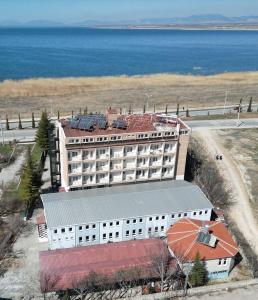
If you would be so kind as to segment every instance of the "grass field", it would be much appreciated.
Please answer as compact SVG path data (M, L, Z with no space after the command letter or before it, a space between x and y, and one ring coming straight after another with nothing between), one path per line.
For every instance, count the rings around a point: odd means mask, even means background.
M180 103L181 108L184 106L189 108L218 106L224 104L225 92L228 91L228 105L238 103L241 97L244 103L248 103L251 95L255 101L258 97L258 72L248 72L246 73L226 73L213 76L187 76L171 74L163 74L144 76L136 76L72 78L54 79L35 79L16 81L5 81L0 84L0 115L4 116L7 112L10 118L15 118L19 112L24 117L30 117L32 111L38 116L42 110L46 109L55 115L59 109L62 115L71 114L72 110L76 113L80 107L83 111L87 106L89 112L102 111L109 106L120 107L125 110L128 110L130 105L136 111L141 111L145 104L148 111L153 111L155 105L157 110L165 110L166 104L171 110L176 108L176 104Z
M233 130L222 130L218 131L218 133L224 146L230 153L237 164L241 172L247 186L251 204L256 213L257 218L258 216L258 182L257 178L258 170L258 129L243 129L239 130L235 129Z

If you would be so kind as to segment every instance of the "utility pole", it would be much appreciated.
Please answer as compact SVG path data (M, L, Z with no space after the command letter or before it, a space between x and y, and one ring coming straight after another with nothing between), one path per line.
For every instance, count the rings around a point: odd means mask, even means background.
M226 104L228 97L228 91L226 91L225 100L224 104L223 115L225 114Z

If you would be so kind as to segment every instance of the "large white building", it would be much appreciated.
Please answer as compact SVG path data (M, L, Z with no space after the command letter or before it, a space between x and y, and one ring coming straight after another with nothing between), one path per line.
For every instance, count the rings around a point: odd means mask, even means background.
M44 207L45 220L46 220L49 249L68 248L72 247L124 241L135 239L145 239L151 237L165 237L167 229L178 220L185 217L202 220L210 220L213 206L203 193L197 186L185 181L164 181L160 182L145 183L132 185L116 186L99 189L89 189L80 191L46 194L41 195Z
M190 131L188 126L175 116L170 116L155 114L143 114L121 115L114 109L109 109L105 115L96 114L83 116L81 115L68 120L61 120L59 123L59 138L60 162L61 184L66 191L82 189L100 186L108 186L116 184L141 182L153 180L172 179L184 179L186 157Z

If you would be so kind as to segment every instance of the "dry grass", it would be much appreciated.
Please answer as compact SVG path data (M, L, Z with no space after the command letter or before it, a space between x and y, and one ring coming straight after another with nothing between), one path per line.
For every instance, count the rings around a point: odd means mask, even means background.
M246 98L246 103L248 97L253 96L255 99L258 95L258 72L248 72L246 73L228 73L211 76L187 76L171 74L163 74L144 76L97 77L77 78L49 79L35 79L16 81L12 81L8 80L0 83L0 113L7 113L11 116L17 116L18 112L24 115L29 115L33 110L36 114L46 108L50 112L51 102L54 114L59 110L62 114L69 113L73 110L78 111L80 107L83 109L87 106L89 111L100 111L110 105L127 109L130 105L136 110L141 110L144 104L149 104L149 110L153 110L154 103L157 109L164 109L165 105L169 105L170 109L174 109L177 103L190 108L197 107L223 105L225 95L225 91L229 90L229 100L228 104L234 104L238 102L241 97Z

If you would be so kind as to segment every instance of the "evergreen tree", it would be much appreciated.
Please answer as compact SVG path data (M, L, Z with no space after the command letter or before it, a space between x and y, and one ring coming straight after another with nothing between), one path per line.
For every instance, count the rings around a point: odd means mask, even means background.
M154 103L154 114L156 111L156 107Z
M178 116L179 114L179 102L177 105L176 115Z
M35 124L34 113L32 111L32 128L34 129L36 127Z
M58 110L57 118L59 121L60 117L60 111Z
M143 115L146 111L146 105L144 103L143 110Z
M18 128L21 129L22 129L22 124L20 114L18 114L19 123Z
M6 113L6 130L10 130L9 123L8 116Z
M199 252L197 252L195 257L194 264L189 275L189 281L192 286L201 286L206 284L207 280L207 273L205 265L205 263L201 261Z
M38 129L36 135L36 141L40 147L42 151L46 152L49 148L48 134L48 130L52 129L51 128L50 120L48 118L46 111L42 112L41 118L38 125Z
M21 178L20 187L19 191L21 200L27 204L28 207L31 204L37 199L38 195L38 177L36 172L36 168L32 158L31 149L32 148L28 147L27 152L27 156L25 164L23 170Z
M251 96L248 107L247 112L252 112L252 104L253 100Z
M190 117L189 109L187 107L186 113L186 117Z
M168 112L168 105L166 105L165 110L165 114L169 113Z

